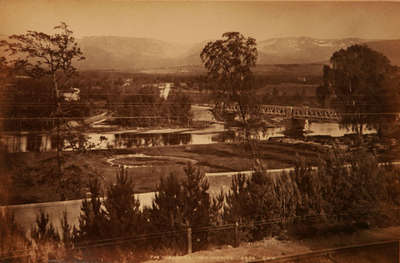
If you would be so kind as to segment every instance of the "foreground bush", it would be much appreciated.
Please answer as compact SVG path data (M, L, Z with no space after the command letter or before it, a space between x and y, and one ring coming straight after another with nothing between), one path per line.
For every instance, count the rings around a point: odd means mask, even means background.
M31 254L32 243L27 239L26 234L22 227L15 222L14 215L7 211L0 211L0 262L26 262Z

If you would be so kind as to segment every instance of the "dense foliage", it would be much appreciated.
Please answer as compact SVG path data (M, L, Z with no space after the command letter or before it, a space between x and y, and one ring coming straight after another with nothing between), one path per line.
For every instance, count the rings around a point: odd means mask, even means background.
M371 49L366 46L354 45L346 49L342 49L334 53L331 58L331 67L324 67L324 86L321 86L318 93L321 101L325 103L326 98L330 93L334 98L331 105L341 114L341 124L351 128L359 134L362 134L365 127L373 127L380 131L389 123L395 120L400 106L399 102L400 94L400 82L396 69L384 55Z
M160 90L156 87L146 87L137 89L133 94L127 95L122 98L122 101L111 106L111 109L115 111L115 123L127 127L132 127L173 126L188 126L192 123L191 102L190 97L182 92L171 91L167 98L160 96Z
M47 132L53 130L50 134L55 135L56 122L55 113L57 110L57 105L52 94L52 81L48 78L35 79L29 78L16 78L13 83L3 92L2 101L2 111L0 111L1 117L4 118L2 129L8 131L38 131ZM84 97L77 101L64 102L59 105L60 109L60 123L65 124L72 119L78 120L89 115L89 103Z

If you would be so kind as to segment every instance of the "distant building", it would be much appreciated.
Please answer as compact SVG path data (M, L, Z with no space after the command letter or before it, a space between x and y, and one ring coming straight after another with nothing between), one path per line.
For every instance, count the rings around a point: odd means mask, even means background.
M170 91L173 86L174 88L174 83L161 83L161 85L160 83L158 87L160 90L160 97L165 98L163 99L167 99Z
M76 88L72 88L70 91L66 91L62 92L62 94L64 98L64 100L69 102L74 101L79 101L80 97L79 95L80 93L80 89Z
M125 80L122 86L125 87L130 86L132 83L133 79L132 78L129 78L125 79Z
M160 97L166 99L168 98L169 93L171 89L172 88L174 87L174 83L173 83L167 82L169 83L165 83L149 84L143 84L142 87L144 88L149 87L158 88L160 92Z

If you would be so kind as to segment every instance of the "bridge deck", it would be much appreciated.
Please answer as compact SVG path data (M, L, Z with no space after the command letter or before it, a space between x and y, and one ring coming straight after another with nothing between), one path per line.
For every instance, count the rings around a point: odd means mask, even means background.
M340 116L337 112L332 109L326 108L315 108L304 106L292 106L270 105L261 105L261 112L266 115L275 116L279 116L288 118L301 119L315 120L332 121L340 121ZM232 112L234 110L229 108L228 112ZM237 110L237 107L234 108Z
M304 106L305 107L297 106L291 106L269 105L262 105L262 111L264 114L276 116L281 116L291 118L304 119L315 120L319 120L338 121L340 118L339 114L335 111L331 109L323 108L312 108Z

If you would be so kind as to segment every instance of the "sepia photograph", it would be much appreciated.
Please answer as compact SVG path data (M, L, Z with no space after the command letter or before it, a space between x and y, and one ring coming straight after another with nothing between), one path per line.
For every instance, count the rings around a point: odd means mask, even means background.
M112 263L116 262L177 263L279 263L400 263L400 1L315 1L187 0L174 1L102 0L0 0L0 262L43 263Z

